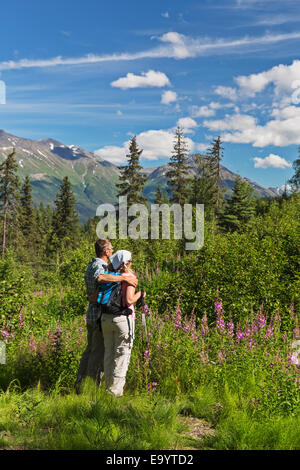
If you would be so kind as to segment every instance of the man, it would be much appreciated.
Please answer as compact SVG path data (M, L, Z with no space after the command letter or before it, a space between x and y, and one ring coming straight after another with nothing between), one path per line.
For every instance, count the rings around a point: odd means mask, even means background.
M102 333L97 322L99 315L99 307L97 304L97 297L95 293L98 287L98 283L103 282L120 282L125 281L134 287L137 287L137 278L133 275L129 276L110 274L104 274L109 260L113 253L113 248L109 239L98 239L95 244L96 257L90 262L85 273L85 280L87 295L89 299L89 303L86 315L87 331L87 346L82 355L75 384L76 392L79 392L80 385L83 379L88 376L94 379L99 386L104 369L104 342Z

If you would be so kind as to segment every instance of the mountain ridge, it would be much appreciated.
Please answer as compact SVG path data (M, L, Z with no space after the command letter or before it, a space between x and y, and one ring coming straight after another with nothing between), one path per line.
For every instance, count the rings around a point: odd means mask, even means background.
M68 176L72 185L81 222L84 222L87 218L95 215L97 206L103 203L115 203L117 199L116 184L119 178L119 170L116 165L76 145L65 145L58 141L51 138L35 140L15 136L0 129L0 161L1 163L15 147L16 157L19 167L19 175L22 179L28 175L32 183L34 203L38 205L41 201L52 206L63 177ZM169 164L142 170L148 177L144 192L149 201L153 202L157 186L161 184L163 190L166 190L166 179L165 174ZM243 178L253 186L256 197L266 196L271 197L277 196L281 190L277 188L265 188L248 179ZM221 165L222 184L227 190L232 191L236 174ZM192 155L188 160L192 167L191 176L196 173L194 161Z

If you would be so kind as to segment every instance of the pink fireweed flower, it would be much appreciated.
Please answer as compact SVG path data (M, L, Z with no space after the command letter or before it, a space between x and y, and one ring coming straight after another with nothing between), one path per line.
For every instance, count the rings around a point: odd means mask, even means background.
M257 321L258 325L258 328L264 328L266 324L266 319L264 315L262 313L259 317L258 315Z
M208 354L203 351L201 351L200 356L203 363L206 364L208 362L209 358Z
M225 331L225 322L222 316L220 316L217 320L216 324L217 328L218 329L220 333L224 333Z
M214 304L214 309L215 313L217 313L221 315L223 314L223 309L222 302L220 301L216 301Z
M218 357L219 361L217 361L221 364L224 362L225 358L225 353L221 350L220 352L219 350Z
M151 356L150 355L150 351L149 350L145 350L144 355L144 359L149 360L150 360Z
M169 321L170 318L168 314L165 314L164 317L164 319L166 322Z
M146 315L150 317L151 316L151 312L147 304L145 304L143 310L145 314Z
M178 308L177 308L174 319L174 324L176 328L180 328L182 327L181 322L181 318L182 318L181 314L181 310Z
M227 334L231 336L234 336L234 323L232 321L228 321L230 322L227 322Z
M258 325L257 327L256 323L252 323L251 326L251 335L255 334L258 330Z
M209 329L208 325L207 316L206 312L205 312L202 318L201 323L201 333L204 337L205 336L209 333Z
M85 315L84 318L84 322L87 323L87 319Z
M22 328L24 324L23 318L23 314L22 311L19 315L19 326Z
M293 337L294 339L299 338L300 338L300 330L297 326L295 329L294 327L293 333Z
M265 339L268 339L272 337L274 332L274 328L272 326L268 326L267 329L265 336Z

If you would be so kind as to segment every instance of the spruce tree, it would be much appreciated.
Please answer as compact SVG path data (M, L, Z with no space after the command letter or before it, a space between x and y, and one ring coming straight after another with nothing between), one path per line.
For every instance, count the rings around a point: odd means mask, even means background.
M235 184L233 190L233 194L229 200L225 204L224 212L221 215L221 224L227 229L232 231L237 230L241 230L247 226L251 220L255 213L255 207L254 200L252 196L253 192L253 188L245 181L238 175L235 180Z
M169 169L166 173L168 187L167 192L171 194L170 201L174 203L177 203L182 205L187 202L189 195L189 172L190 166L187 162L188 148L187 144L183 136L183 132L181 128L177 127L175 135L174 145L174 149L169 164Z
M8 228L11 228L14 222L15 227L18 222L17 217L17 206L19 198L19 178L17 175L18 165L15 159L15 148L13 152L9 154L4 162L0 164L0 207L2 218L2 256L4 256L7 248L7 234Z
M289 181L289 182L292 186L292 189L296 191L300 189L300 146L298 149L298 157L293 163L293 167L295 171L295 173Z
M136 136L133 136L130 143L129 150L129 154L125 155L128 160L127 165L118 167L120 171L120 178L119 178L121 182L116 185L118 189L118 196L127 196L127 202L128 206L137 203L146 203L146 197L142 194L147 178L147 176L141 173L142 167L139 162L143 150L139 150L136 140Z
M216 180L215 180L213 164L212 160L205 155L195 154L194 159L196 166L196 174L191 180L191 204L204 204L205 208L205 214L207 218L210 218L215 210L217 194L216 187Z
M211 146L207 149L207 160L208 170L212 179L212 181L215 187L215 204L216 214L221 209L222 201L223 197L221 191L221 165L220 163L223 157L223 149L222 144L220 136L212 140Z
M33 201L32 194L32 187L30 183L30 180L28 176L26 176L23 184L21 189L20 200L20 226L22 234L25 238L25 239L29 240L29 238L33 239L35 232L35 222Z
M158 184L156 194L154 203L159 205L164 203L164 199L163 192L162 192L160 184Z
M78 215L75 209L75 199L70 182L67 175L63 180L59 191L54 202L55 202L55 208L53 213L51 241L56 248L62 247L66 243L71 241L73 243L77 241L79 228L78 225Z

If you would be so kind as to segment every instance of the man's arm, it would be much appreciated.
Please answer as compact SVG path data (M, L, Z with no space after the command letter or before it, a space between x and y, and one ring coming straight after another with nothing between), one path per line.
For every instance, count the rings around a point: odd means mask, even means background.
M125 281L130 285L134 287L136 287L138 283L138 282L137 278L133 275L129 275L123 276L124 275L106 274L100 274L97 278L97 282L120 282Z

